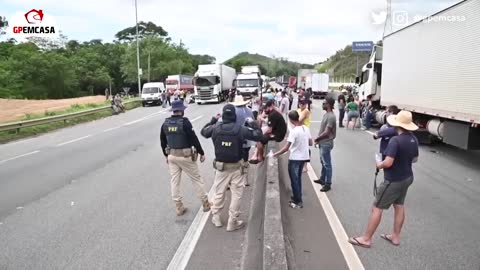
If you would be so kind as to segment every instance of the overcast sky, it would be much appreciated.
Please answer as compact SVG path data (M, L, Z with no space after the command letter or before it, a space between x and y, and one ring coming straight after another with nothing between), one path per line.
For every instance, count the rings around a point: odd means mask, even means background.
M316 63L322 61L353 41L379 41L382 37L384 24L373 24L381 20L387 5L387 0L297 0L293 1L279 0L245 0L239 1L221 0L138 0L138 20L151 21L167 30L175 42L182 40L192 53L213 55L221 62L243 51L271 56L282 57L305 63ZM134 0L2 0L0 14L8 18L17 12L26 12L32 8L42 9L44 13L54 16L60 29L70 39L85 41L98 38L107 41L113 41L115 33L124 28L135 25L135 17ZM392 0L392 11L397 12L407 12L411 23L415 15L429 15L460 1L458 0Z

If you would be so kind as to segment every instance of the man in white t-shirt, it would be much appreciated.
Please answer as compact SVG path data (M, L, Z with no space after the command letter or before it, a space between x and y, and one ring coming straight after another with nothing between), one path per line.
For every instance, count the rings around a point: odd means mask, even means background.
M291 111L288 115L290 122L294 127L290 130L286 145L273 156L275 157L281 155L289 150L290 150L290 154L288 164L288 170L291 182L291 186L293 195L289 205L294 209L303 208L302 193L302 185L301 180L304 164L310 160L309 151L309 147L313 145L313 140L312 140L309 128L301 124L299 120L299 115L297 111Z

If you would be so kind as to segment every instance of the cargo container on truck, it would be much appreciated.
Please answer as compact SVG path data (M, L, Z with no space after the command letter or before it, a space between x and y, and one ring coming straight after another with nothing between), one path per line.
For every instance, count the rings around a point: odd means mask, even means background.
M266 88L269 81L270 81L270 77L268 77L265 75L261 75L262 81L263 81L262 86L263 90L264 89Z
M359 95L364 99L371 97L374 105L378 110L375 114L375 120L380 123L385 123L385 106L396 105L401 109L411 111L415 122L420 128L417 134L422 141L428 141L434 137L446 143L464 149L480 149L480 15L480 0L465 0L434 15L384 37L383 47L375 47L369 61L362 69L362 75L356 78L359 85ZM456 18L455 21L438 20L438 18Z
M288 76L284 75L280 76L278 76L276 80L276 82L280 85L284 87L288 86Z
M290 76L289 79L288 86L290 89L294 89L296 87L296 83L297 79L295 76Z
M226 99L228 92L233 86L233 82L236 77L236 70L223 64L208 64L206 65L199 65L197 71L194 76L193 80L195 95L195 102L198 104L212 102L220 102Z
M311 75L318 72L314 69L300 69L299 71L298 69L297 84L297 88L300 89L300 88L304 89L308 88L307 85L307 80L311 83ZM311 87L310 83L309 86L310 87ZM309 77L310 79L308 79Z
M180 74L178 75L169 75L166 80L165 82L166 88L169 93L173 95L173 94L177 89L180 90L186 90L188 94L189 93L192 93L194 89L192 82L193 77L189 75L184 75Z
M319 98L321 99L326 97L329 92L329 75L325 73L314 73L311 75L311 79L312 97L315 98Z
M162 104L161 93L165 92L165 88L164 83L160 82L150 82L144 84L142 90L141 96L142 102L142 106L151 105L158 105Z
M234 84L237 91L237 95L241 95L248 98L254 95L258 95L261 93L263 81L261 77L261 74L259 66L241 66L241 73L237 74Z

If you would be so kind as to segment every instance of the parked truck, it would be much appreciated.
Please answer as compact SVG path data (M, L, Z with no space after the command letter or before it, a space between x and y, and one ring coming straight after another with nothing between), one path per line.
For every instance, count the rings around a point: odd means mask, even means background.
M289 76L285 75L281 75L281 76L276 77L276 83L282 86L283 87L287 87L288 85Z
M300 89L300 88L305 89L311 87L311 75L318 72L314 69L300 69L299 71L298 69L297 84L297 88Z
M193 81L195 96L195 102L198 104L212 102L219 102L223 101L227 98L228 92L233 86L233 82L236 77L236 73L235 69L223 64L208 64L206 65L199 65L197 71L194 76Z
M236 86L237 94L247 98L253 95L257 95L261 94L263 81L259 66L241 66L241 73L237 74L234 85Z
M480 0L465 0L440 12L384 37L383 47L375 47L368 62L362 69L362 75L356 78L359 85L359 94L362 99L371 98L376 109L375 120L380 123L385 123L385 106L396 105L401 109L411 111L415 122L420 128L417 135L421 141L428 142L432 139L437 139L454 146L464 149L480 149L480 38ZM455 20L441 21L437 18L458 18Z
M290 76L289 79L288 84L288 88L293 89L296 87L297 78L294 76Z
M183 91L187 91L188 93L192 93L194 89L192 82L193 77L189 75L184 75L180 74L178 75L169 75L166 80L165 82L167 91L169 91L169 93L173 95L173 94L177 89Z
M325 73L313 73L311 76L311 80L312 96L313 98L317 98L321 99L326 97L329 92L329 75Z

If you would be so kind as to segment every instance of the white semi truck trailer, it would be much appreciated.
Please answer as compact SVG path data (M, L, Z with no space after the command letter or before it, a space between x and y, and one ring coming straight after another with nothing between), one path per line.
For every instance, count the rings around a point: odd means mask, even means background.
M229 89L233 88L233 83L236 77L236 72L234 68L221 64L210 64L206 65L199 65L197 71L194 76L193 80L195 96L195 102L198 104L212 102L220 102L226 99Z
M385 123L385 106L396 105L401 109L411 111L415 122L420 128L417 134L422 141L434 138L439 139L445 143L464 149L480 149L480 15L480 0L466 0L384 37L382 47L375 47L367 64L363 67L361 76L357 77L359 95L363 99L371 98L376 109L375 120L380 123Z

